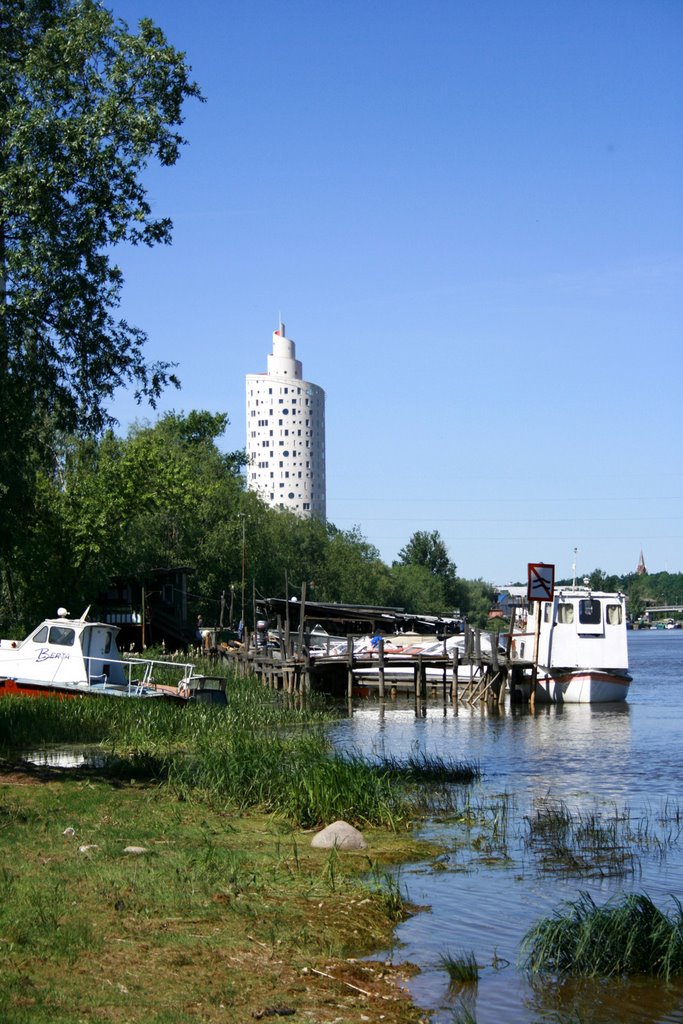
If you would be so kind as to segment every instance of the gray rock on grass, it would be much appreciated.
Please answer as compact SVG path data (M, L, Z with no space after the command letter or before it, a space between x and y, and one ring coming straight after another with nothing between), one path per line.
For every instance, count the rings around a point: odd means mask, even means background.
M315 848L327 849L336 848L342 850L361 850L367 848L367 844L361 832L346 822L340 820L331 824L315 835L311 842L311 846Z

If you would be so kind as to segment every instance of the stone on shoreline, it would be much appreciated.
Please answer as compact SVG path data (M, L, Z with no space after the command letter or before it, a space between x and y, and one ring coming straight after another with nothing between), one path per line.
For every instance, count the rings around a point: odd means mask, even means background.
M367 844L361 832L346 822L339 820L329 825L314 836L311 842L311 847L326 849L336 848L346 850L352 850L367 849Z

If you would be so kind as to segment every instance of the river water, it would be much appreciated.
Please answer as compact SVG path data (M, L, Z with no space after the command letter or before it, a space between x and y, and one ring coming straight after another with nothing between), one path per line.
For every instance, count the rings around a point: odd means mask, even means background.
M471 811L465 823L430 823L423 834L439 841L448 852L435 864L419 864L400 870L399 883L404 896L424 909L397 927L395 948L384 952L385 959L409 960L421 968L409 986L415 1003L433 1011L435 1024L500 1024L648 1024L683 1021L683 981L669 984L651 979L532 984L518 964L522 939L532 925L586 891L600 904L629 892L644 892L665 912L675 909L671 896L683 897L683 631L637 631L629 634L629 659L633 678L627 702L619 705L566 705L529 709L506 706L497 712L449 706L436 698L417 714L412 702L361 703L333 731L334 744L369 755L426 753L479 763L482 780L468 789ZM591 820L614 828L623 855L608 863L573 847L582 867L552 855L530 840L530 820L547 808L565 808L576 822ZM474 953L480 971L477 983L451 986L440 957Z

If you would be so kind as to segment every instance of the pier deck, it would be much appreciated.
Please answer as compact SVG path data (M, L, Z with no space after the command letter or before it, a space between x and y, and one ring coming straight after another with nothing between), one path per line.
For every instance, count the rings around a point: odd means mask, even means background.
M482 650L480 630L466 630L462 649L456 648L452 655L385 653L382 637L373 652L354 653L352 636L348 638L346 652L316 649L311 651L304 645L283 656L282 650L251 646L247 640L243 647L220 652L241 675L253 674L266 686L290 693L325 692L341 697L375 693L381 698L387 695L412 694L416 701L442 694L444 701L475 703L497 703L502 700L508 680L531 665L517 660L512 664L506 654L498 649L497 638L492 636L487 649Z

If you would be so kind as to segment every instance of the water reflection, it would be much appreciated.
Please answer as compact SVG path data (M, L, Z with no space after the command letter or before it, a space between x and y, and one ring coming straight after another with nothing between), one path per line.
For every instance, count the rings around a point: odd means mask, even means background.
M593 1024L613 1024L616 1020L622 1024L642 1024L646 1022L680 1022L683 1018L683 986L680 982L655 984L648 978L629 979L614 979L601 981L569 980L559 983L538 982L531 986L531 994L524 1002L528 1006L529 1020L589 1021Z
M17 751L17 756L19 760L41 767L65 769L71 769L83 767L104 767L106 760L104 755L97 749L65 745L63 746L49 746L43 748Z

